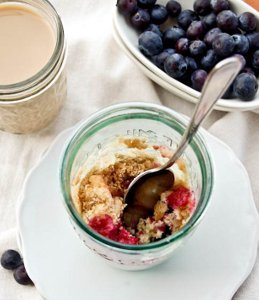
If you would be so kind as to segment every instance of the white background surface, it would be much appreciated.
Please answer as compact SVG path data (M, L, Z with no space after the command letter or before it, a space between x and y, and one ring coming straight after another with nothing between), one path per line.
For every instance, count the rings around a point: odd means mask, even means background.
M63 19L69 50L67 66L68 72L68 98L62 111L56 120L47 128L41 132L29 135L16 135L0 132L0 253L9 248L17 248L15 237L16 231L16 221L15 210L18 196L21 190L24 178L28 172L39 160L41 155L48 147L58 133L76 123L98 109L113 103L132 101L141 101L164 104L190 116L195 106L174 96L151 82L122 52L113 40L112 31L111 15L116 1L112 0L72 0L52 0L53 3ZM209 131L229 144L246 167L249 174L256 204L258 210L259 206L259 116L251 112L233 113L214 112L204 124ZM11 272L0 269L0 300L36 300L41 299L35 288L19 286L14 282ZM259 299L259 259L256 264L250 276L235 295L234 300L254 300ZM229 174L225 176L231 176L231 169Z

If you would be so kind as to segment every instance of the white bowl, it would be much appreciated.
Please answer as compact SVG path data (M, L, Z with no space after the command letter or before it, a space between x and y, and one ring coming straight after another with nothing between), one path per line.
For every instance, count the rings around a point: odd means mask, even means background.
M148 77L174 94L176 94L186 100L196 103L198 102L200 94L201 93L171 77L157 67L146 57L138 50L138 33L127 23L125 19L118 11L116 7L113 16L114 35L117 36L117 41L120 40L124 47L121 47L129 57L139 66L142 64L142 69ZM227 111L241 111L254 110L259 108L259 89L253 101L242 101L238 99L219 99L215 108L217 109ZM238 14L247 11L252 12L257 17L258 21L257 29L259 30L259 13L249 5L240 0L229 0L234 11ZM193 2L195 1L182 0L181 3L183 9L193 9ZM157 3L165 5L169 0L158 0ZM122 46L120 42L120 46Z

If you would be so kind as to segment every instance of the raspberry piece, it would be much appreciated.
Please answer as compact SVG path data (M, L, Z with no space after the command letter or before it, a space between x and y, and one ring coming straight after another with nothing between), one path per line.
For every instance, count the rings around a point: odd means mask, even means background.
M138 244L139 242L138 238L134 236L128 231L123 227L121 226L119 229L119 231L117 241L121 243L128 244Z
M179 187L172 191L172 193L168 195L167 200L169 206L173 209L180 207L185 207L193 200L192 196L192 192L188 189L182 186Z
M117 240L118 228L113 222L113 221L112 217L106 214L105 215L99 216L95 216L91 219L89 221L89 226L102 235L113 240Z
M95 216L91 219L89 221L89 226L100 234L115 241L126 244L138 244L139 240L129 232L120 224L114 224L113 221L112 217L106 214L106 215L99 216Z

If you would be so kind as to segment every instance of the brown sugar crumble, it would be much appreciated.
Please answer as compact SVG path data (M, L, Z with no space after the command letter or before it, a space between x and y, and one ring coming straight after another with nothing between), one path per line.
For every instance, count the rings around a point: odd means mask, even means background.
M87 176L81 181L78 195L80 201L82 210L90 208L93 204L100 203L106 200L98 197L92 193L86 193L86 185L90 185L97 182L93 182L93 176L98 176L98 187L107 187L110 192L112 197L123 197L124 194L130 183L136 176L145 171L154 167L154 158L144 157L137 157L131 158L123 156L118 156L116 163L107 167L102 170L94 170Z
M125 145L127 145L128 149L129 148L146 149L148 146L146 142L146 141L139 139L124 139L122 140Z

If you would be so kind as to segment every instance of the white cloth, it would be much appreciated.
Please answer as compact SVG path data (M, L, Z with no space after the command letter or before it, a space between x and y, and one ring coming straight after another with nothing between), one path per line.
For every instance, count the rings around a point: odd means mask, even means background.
M89 0L85 1L75 0L53 0L52 2L61 16L64 23L69 53L67 62L68 80L68 97L63 109L55 121L42 131L34 134L26 135L17 135L0 132L0 253L9 248L17 249L16 238L16 220L15 211L18 196L21 190L24 179L29 170L38 162L42 154L51 143L58 133L76 123L102 107L115 103L130 101L143 101L167 105L179 112L190 116L195 106L174 96L152 82L135 66L117 46L112 36L111 15L117 0ZM204 125L209 131L230 145L247 169L250 176L256 204L259 210L259 150L259 115L251 112L239 113L229 113L214 111ZM0 300L35 300L42 299L35 288L20 286L14 282L12 273L0 268ZM257 257L257 262L251 274L235 295L234 300L252 300L259 299L259 261Z

